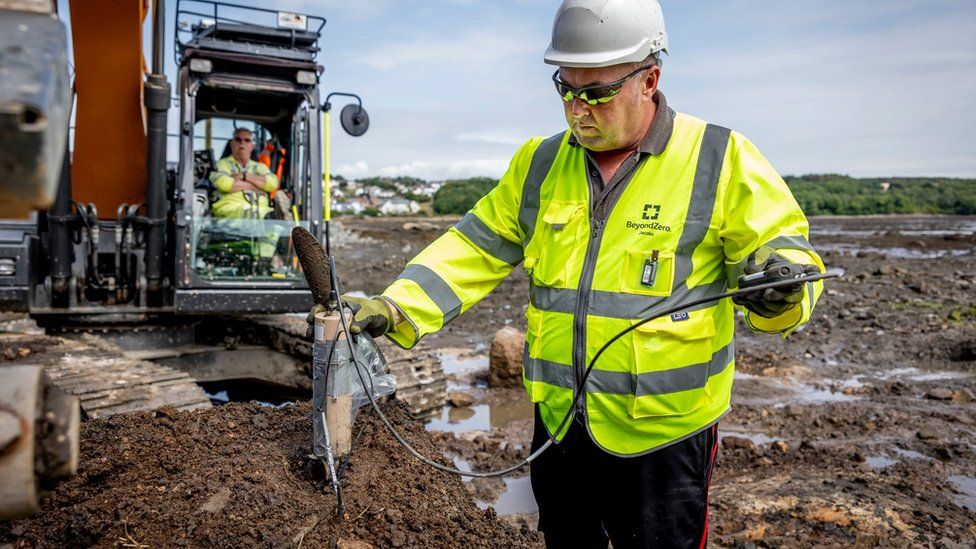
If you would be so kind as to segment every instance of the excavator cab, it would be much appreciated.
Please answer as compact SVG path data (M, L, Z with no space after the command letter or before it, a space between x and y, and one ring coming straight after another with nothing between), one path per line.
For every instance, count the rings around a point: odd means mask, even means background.
M324 19L202 0L182 0L177 4L176 39L181 128L179 139L180 161L174 178L178 209L175 236L178 250L174 306L177 313L278 312L301 310L310 305L308 291L290 237L292 227L302 226L319 235L323 219L319 78L322 68L315 63ZM211 176L222 158L230 158L230 141L238 128L249 129L253 142L252 162L260 162L279 183L273 194L250 191L223 193L214 187Z

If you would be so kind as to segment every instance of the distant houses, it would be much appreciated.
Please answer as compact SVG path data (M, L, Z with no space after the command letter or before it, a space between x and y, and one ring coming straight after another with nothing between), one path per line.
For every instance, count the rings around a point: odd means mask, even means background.
M378 211L384 215L409 215L418 213L420 210L420 205L416 201L399 198L395 198L384 201L378 208Z
M440 181L432 182L409 178L384 179L372 178L365 180L347 180L339 175L331 179L331 210L337 214L394 216L401 215L414 215L422 212L421 202L430 202L434 194L444 183Z

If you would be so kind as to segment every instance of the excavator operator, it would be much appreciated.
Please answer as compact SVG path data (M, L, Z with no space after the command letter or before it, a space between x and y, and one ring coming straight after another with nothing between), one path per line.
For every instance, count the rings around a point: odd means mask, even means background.
M279 179L264 164L250 159L255 146L252 132L245 128L237 128L230 143L231 155L219 160L216 165L216 171L211 172L209 178L214 185L219 196L212 209L214 216L222 218L240 218L263 219L273 210L269 202L269 195L279 188Z

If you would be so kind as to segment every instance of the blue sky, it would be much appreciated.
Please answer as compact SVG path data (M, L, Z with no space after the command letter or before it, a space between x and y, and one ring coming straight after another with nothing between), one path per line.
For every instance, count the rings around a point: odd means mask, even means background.
M673 108L740 131L753 141L781 173L841 172L859 176L917 175L976 176L976 14L974 0L735 0L662 0L672 53L665 61L661 87ZM553 69L542 62L557 1L525 0L280 0L272 3L241 0L243 4L306 12L327 17L320 64L324 65L323 90L360 93L371 118L371 130L359 139L346 136L334 123L333 170L349 177L376 175L411 175L433 179L501 174L518 145L531 136L548 135L564 129L561 106L549 80ZM173 23L174 0L170 0L169 28ZM172 49L167 47L167 63L172 66Z

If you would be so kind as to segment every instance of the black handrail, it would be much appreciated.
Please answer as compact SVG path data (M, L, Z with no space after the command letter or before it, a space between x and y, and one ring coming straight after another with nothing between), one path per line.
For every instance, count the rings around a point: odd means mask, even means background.
M245 21L221 15L220 8L239 10L264 14L272 14L276 16L283 11L258 7L246 6L213 0L177 0L176 14L174 28L174 48L176 52L176 59L182 62L180 48L188 44L181 39L181 33L194 33L193 26L186 28L180 28L181 17L194 16L202 18L212 18L214 30L218 29L221 23L249 26L268 29L292 30L294 29L282 29L276 25L268 25ZM294 12L285 12L303 16L307 19L307 27L304 32L314 33L316 37L313 46L317 49L322 30L326 23L326 19L322 17ZM212 11L208 13L193 10L198 8L185 9L181 6L185 3L200 4L212 7ZM311 28L317 23L317 27Z

